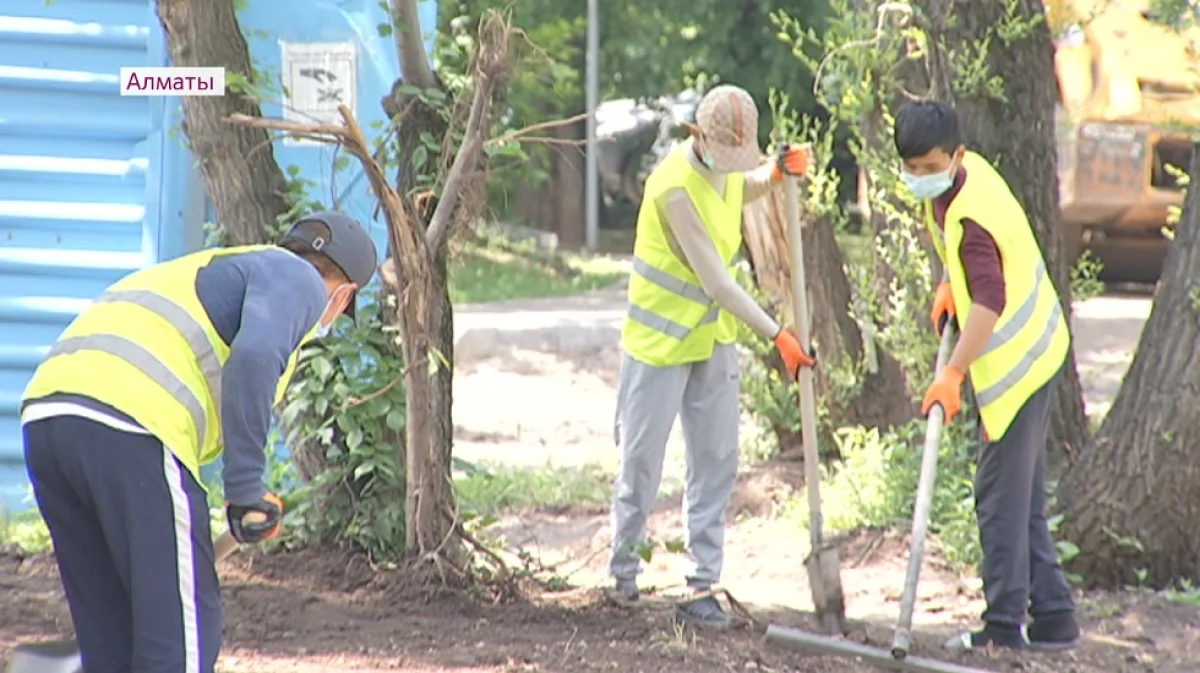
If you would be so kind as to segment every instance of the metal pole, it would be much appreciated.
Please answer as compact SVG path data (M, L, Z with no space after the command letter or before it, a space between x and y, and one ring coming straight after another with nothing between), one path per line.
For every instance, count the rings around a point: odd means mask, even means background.
M904 588L901 597L900 614L894 636L892 650L892 656L898 659L907 657L912 644L911 629L930 516L939 455L939 445L944 422L944 409L938 404L928 411L927 428L913 518L909 557ZM954 346L953 327L948 321L943 330L936 365L938 372L948 364Z
M599 29L598 0L587 0L586 68L586 105L588 114L586 136L586 170L585 174L586 186L585 198L586 216L585 226L586 246L589 251L595 252L598 247L599 221L599 192L598 159L596 133L596 112L599 102Z

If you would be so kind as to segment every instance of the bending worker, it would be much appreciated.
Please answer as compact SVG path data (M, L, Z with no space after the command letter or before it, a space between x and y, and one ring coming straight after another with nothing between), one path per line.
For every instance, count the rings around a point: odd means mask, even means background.
M278 246L252 246L205 250L135 272L112 285L66 328L34 375L22 398L22 419L25 457L36 500L52 539L85 670L154 673L212 673L221 644L221 605L206 495L199 468L224 453L223 478L230 532L240 543L253 543L276 535L279 529L283 503L263 485L271 408L281 400L304 342L327 331L338 315L352 311L357 289L371 280L378 262L375 244L359 222L338 213L316 213L297 222Z
M1017 649L1058 649L1073 646L1080 638L1074 606L1045 517L1045 454L1050 403L1071 342L1060 301L1025 213L1003 178L984 158L965 149L956 111L943 103L927 101L908 104L896 114L893 141L903 164L903 177L913 194L923 201L927 224L949 279L937 286L932 319L939 332L946 318L955 316L962 332L947 365L941 370L923 398L922 413L940 403L948 424L961 408L961 387L968 373L978 406L980 436L974 490L983 556L982 577L987 608L983 615L984 629L951 639L945 646L957 650L994 646ZM1033 621L1023 633L1027 609Z
M742 205L763 195L789 175L805 174L809 162L808 147L783 148L777 160L762 165L758 144L758 112L750 95L743 89L728 85L714 88L700 101L692 138L676 147L647 179L636 231L634 271L630 278L628 311L622 334L623 351L614 430L622 457L612 507L613 540L610 567L618 594L629 600L638 599L639 545L643 544L646 522L659 490L667 441L677 415L682 417L687 466L685 515L692 566L686 582L695 592L707 592L719 579L723 561L725 513L735 483L738 459L739 363L735 341L739 318L762 337L773 339L791 376L813 363L790 330L784 330L736 283L732 266L742 243ZM676 611L677 620L718 628L728 626L729 618L710 594L683 602Z

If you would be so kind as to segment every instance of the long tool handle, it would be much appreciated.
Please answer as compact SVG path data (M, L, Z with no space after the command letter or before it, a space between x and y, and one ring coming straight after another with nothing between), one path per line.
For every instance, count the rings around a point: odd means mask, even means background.
M906 578L901 600L900 614L893 641L892 656L898 660L906 657L911 646L911 629L920 573L922 568L924 547L927 536L933 492L935 484L940 440L944 423L944 408L936 404L928 413L926 435L914 513ZM943 330L936 368L939 373L949 360L954 345L953 326L948 320Z
M801 367L799 374L799 390L805 475L805 486L808 498L813 554L823 546L823 521L820 504L820 468L816 429L816 415L814 373L810 367ZM799 342L806 351L811 351L810 319L803 254L803 245L799 214L799 192L796 179L790 176L785 178L784 198L789 248L791 285L793 301L793 321Z

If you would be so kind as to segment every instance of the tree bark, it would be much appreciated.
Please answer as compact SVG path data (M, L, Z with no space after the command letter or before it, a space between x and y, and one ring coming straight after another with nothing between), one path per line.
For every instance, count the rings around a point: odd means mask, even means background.
M988 75L1003 81L1004 100L978 92L953 91L950 98L960 112L965 140L969 148L993 161L1023 206L1042 249L1068 319L1071 314L1070 279L1071 262L1059 215L1055 112L1058 99L1054 65L1054 46L1044 16L1043 0L1017 0L1017 19L1022 22L1036 21L1023 36L1006 44L992 29L1005 19L1007 3L977 0L955 10L952 25L932 24L930 43L943 45L937 52L939 61L933 69L939 92L947 86L937 72L953 78L945 61L945 45L979 44L991 34L992 43L987 58ZM1067 464L1088 441L1088 426L1083 406L1081 386L1072 349L1056 392L1049 434L1049 469L1052 477L1059 477ZM945 0L925 0L918 5L943 5ZM941 8L925 7L927 15L937 17Z
M264 129L230 124L225 120L236 113L261 118L261 108L253 98L227 91L226 96L185 96L180 98L184 115L183 128L217 214L227 245L262 244L273 235L272 227L291 207L286 198L287 182L275 159L269 133ZM238 73L251 82L253 77L248 46L239 26L232 2L207 0L157 0L157 11L170 47L173 66L182 67L224 67L227 73Z
M552 182L553 191L551 195L555 204L556 224L560 246L566 249L581 249L585 244L585 179L586 169L584 148L582 144L560 144L553 147L554 167ZM555 127L552 132L553 136L563 141L582 141L586 134L586 120L581 120L574 123Z
M409 292L418 292L427 299L423 302L406 302L402 311L405 327L402 331L403 353L409 366L405 375L407 415L405 451L406 479L406 549L411 557L442 554L454 556L460 546L451 538L455 520L453 514L455 500L451 470L452 428L453 338L452 308L447 289L445 256L441 254L427 286L408 285Z
M1200 580L1200 539L1194 531L1200 516L1200 363L1194 348L1200 340L1200 295L1195 286L1200 274L1200 190L1189 188L1183 214L1167 254L1160 286L1131 364L1112 406L1090 449L1082 453L1065 478L1059 496L1066 508L1061 533L1083 551L1070 565L1089 585L1115 588L1138 581L1137 572L1145 571L1145 581L1155 587L1166 587L1179 579ZM1191 185L1200 184L1200 151L1194 152L1190 169Z

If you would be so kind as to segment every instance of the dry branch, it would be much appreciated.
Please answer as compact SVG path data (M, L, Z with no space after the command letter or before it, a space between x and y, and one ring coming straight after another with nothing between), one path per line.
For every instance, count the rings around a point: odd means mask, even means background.
M488 114L494 91L508 64L511 28L508 23L500 14L492 12L482 22L477 50L474 60L475 88L463 140L456 153L443 188L443 192L426 231L426 241L430 249L438 249L443 241L460 197L466 190L469 173L473 173L483 149L489 123Z

